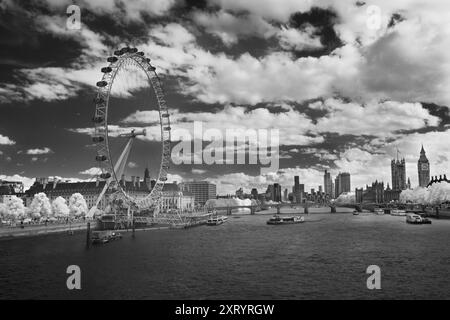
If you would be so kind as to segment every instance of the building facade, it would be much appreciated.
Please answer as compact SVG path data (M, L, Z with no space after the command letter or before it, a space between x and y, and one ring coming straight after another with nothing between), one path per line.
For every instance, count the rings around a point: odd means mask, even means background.
M430 165L428 160L424 149L422 145L422 147L420 152L420 156L418 162L418 176L419 186L422 187L427 187L430 181Z
M181 190L184 192L190 192L194 197L196 204L200 205L204 205L208 200L212 199L216 199L217 196L216 185L207 181L192 181L188 182L184 182L180 184Z
M79 193L82 194L87 204L88 208L91 208L95 205L99 195L107 182L98 180L89 182L77 182L63 181L56 179L42 178L38 178L34 184L25 192L26 196L26 206L30 206L35 194L42 192L46 194L50 201L54 200L58 197L62 197L68 202L70 197L75 193ZM131 181L126 181L124 176L122 176L120 182L121 185L126 192L132 197L139 199L145 198L151 191L145 183L138 177L131 177ZM111 194L109 189L101 200L98 206L101 209L105 209Z
M184 212L188 212L192 211L195 207L195 199L194 195L187 191L183 192L178 184L174 183L167 183L164 184L159 204L159 208L160 212L168 212L172 210L180 210Z
M344 172L338 174L335 179L335 196L336 198L341 194L345 192L350 192L351 190L351 182L350 173Z
M329 173L326 169L325 171L324 176L324 191L325 195L331 198L335 195L332 195L332 180L330 172Z
M282 198L282 192L281 185L277 184L279 183L274 183L273 188L274 192L272 201L273 200L275 202L281 202Z
M371 186L366 185L366 189L360 188L361 189L356 188L355 191L355 199L357 203L383 203L385 202L384 193L384 183L382 182L374 181Z
M294 176L294 185L292 190L293 198L293 202L296 203L301 203L303 202L304 194L304 184L300 184L299 181L299 176Z
M393 159L391 162L391 168L392 186L392 190L404 190L407 188L406 183L406 169L405 160L404 158L400 160L399 159L395 160Z

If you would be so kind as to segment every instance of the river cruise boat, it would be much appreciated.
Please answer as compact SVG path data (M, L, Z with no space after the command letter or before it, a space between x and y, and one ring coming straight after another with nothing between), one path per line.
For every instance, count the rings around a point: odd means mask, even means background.
M122 235L120 233L111 231L107 230L109 231L93 231L91 236L91 240L92 244L104 244L114 240L122 239Z
M405 210L393 209L392 209L390 213L393 216L406 216L406 212Z
M359 212L356 210L355 209L352 213L354 214L352 215L359 215Z
M302 217L294 216L282 217L278 215L275 215L266 222L268 223L266 224L271 225L290 224L303 223L305 220L303 216Z
M417 214L407 214L406 217L406 222L412 224L431 224L431 220L424 218Z
M374 211L375 214L379 215L383 215L385 214L384 210L380 208L376 208Z
M209 226L214 226L219 225L225 223L228 219L228 217L224 216L214 216L209 218L206 223Z

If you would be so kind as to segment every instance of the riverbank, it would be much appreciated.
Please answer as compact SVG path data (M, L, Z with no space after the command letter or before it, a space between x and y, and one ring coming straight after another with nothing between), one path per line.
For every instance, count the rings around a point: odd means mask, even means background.
M87 222L76 222L78 223L64 224L59 224L37 225L25 225L23 228L19 227L0 227L0 241L10 239L37 236L50 234L65 233L73 233L82 231L87 229Z

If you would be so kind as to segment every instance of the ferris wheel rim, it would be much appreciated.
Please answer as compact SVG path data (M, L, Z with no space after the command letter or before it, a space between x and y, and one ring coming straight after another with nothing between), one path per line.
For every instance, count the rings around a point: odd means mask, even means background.
M97 92L94 100L95 106L95 112L93 120L95 127L93 139L97 146L97 154L96 159L99 163L101 170L100 178L114 182L117 188L124 196L127 202L139 208L144 209L155 207L159 202L164 185L167 180L170 160L170 152L171 134L170 119L163 89L158 75L154 66L150 64L150 58L146 58L144 53L139 51L135 48L124 47L122 49L115 51L113 55L107 58L109 65L100 69L103 73L102 80L97 83ZM145 72L150 86L153 90L155 94L158 106L159 119L161 134L161 144L162 152L160 165L157 178L155 184L143 199L138 199L132 196L125 190L118 177L114 168L114 164L111 154L111 150L109 142L109 127L110 125L108 120L109 100L113 83L118 73L126 62L130 62L135 64Z

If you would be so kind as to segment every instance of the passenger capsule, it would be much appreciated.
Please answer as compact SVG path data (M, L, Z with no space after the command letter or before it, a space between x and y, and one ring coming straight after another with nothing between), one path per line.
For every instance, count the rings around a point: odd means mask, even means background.
M104 141L104 137L102 136L96 136L92 137L93 142L98 143L102 142Z
M122 51L124 53L128 53L130 49L129 47L124 47L119 50Z
M149 66L151 67L148 67L148 71L154 71L157 69L153 66Z
M107 86L107 82L105 81L100 81L95 84L99 87L103 87Z
M97 155L95 159L100 162L102 161L106 161L107 157L104 155Z
M168 118L169 116L169 114L167 113L163 113L162 116L164 118Z
M151 60L150 58L146 58L146 60L149 64Z
M120 50L116 50L115 52L114 50L114 55L119 56L120 56L124 53Z
M144 56L144 52L137 52L137 55Z
M163 181L167 181L167 177L161 177L160 180Z
M129 52L131 53L135 53L139 51L138 50L137 48L130 48Z
M100 178L103 179L107 179L111 178L111 174L109 173L102 173L101 175L100 173Z
M171 129L171 127L169 126L165 127L164 128L165 131L170 131Z
M104 73L108 73L112 71L112 68L110 67L103 67L102 69L101 67L101 72Z
M113 63L119 60L118 59L118 58L114 56L110 57L108 57L107 60L107 62Z

